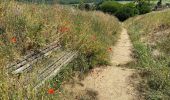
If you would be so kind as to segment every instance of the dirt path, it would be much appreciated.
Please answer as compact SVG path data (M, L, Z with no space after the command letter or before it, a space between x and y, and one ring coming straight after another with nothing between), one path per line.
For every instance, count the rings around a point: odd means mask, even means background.
M112 66L108 66L104 68L103 67L99 68L95 68L81 83L84 85L82 86L75 86L73 89L77 91L78 90L84 90L91 91L95 92L96 99L101 100L134 100L136 96L136 92L135 89L130 81L130 78L134 73L136 71L131 69L118 67L118 65L122 65L127 63L133 60L131 57L131 53L132 45L130 41L129 37L127 33L127 30L123 28L120 38L117 43L114 47L112 47L113 52L111 55L112 62ZM88 92L91 93L92 95L92 92Z

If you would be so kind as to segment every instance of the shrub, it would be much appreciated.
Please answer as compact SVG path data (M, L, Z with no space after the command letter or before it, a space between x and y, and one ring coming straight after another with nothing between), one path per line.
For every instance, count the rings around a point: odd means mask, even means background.
M103 3L99 5L99 10L101 10L101 11L113 14L117 12L119 8L123 7L121 6L123 5L115 1L104 1Z
M138 9L140 14L142 14L149 13L151 10L151 8L149 4L145 2L139 2L137 5L137 9Z
M122 21L126 20L127 18L132 17L138 14L139 14L138 8L137 10L134 3L129 3L127 4L126 4L118 10L115 14L116 18L117 16L119 20Z
M139 14L139 10L137 9L135 4L134 3L130 3L124 4L124 5L114 1L105 1L101 3L100 3L97 8L102 11L105 12L115 15L120 21L123 21L130 17L132 17L138 14Z
M141 14L149 13L151 10L151 5L145 2L140 2L136 5L135 3L130 3L124 4L124 5L119 3L115 1L103 1L105 2L101 2L97 5L97 9L102 11L108 13L115 15L120 21L123 21L130 17L132 17L136 15Z
M90 10L94 10L96 8L94 7L96 6L85 3L80 4L78 7L80 10L88 10L86 11Z
M139 14L139 10L136 8L136 4L134 3L128 3L123 6L131 9L131 16L134 16Z

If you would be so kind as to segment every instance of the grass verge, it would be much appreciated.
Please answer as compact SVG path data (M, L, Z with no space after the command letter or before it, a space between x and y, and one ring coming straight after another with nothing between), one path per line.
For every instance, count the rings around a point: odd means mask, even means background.
M170 42L168 42L170 39L169 21L170 10L165 10L167 11L158 12L154 12L144 15L135 17L130 19L125 22L127 26L130 37L134 46L134 56L136 59L134 66L142 71L141 74L143 81L141 82L141 86L140 90L143 95L145 96L146 100L169 100L170 98L170 90L169 92L170 84L170 65L169 67L170 61L170 51L169 53Z

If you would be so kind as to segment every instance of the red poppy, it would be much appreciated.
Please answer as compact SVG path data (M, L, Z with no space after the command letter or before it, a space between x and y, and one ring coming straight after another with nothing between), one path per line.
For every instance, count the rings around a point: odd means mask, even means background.
M69 21L65 21L64 24L64 25L68 25L70 22Z
M17 40L16 37L13 37L11 40L12 43L16 43Z
M113 51L112 50L111 46L110 48L108 48L109 51Z
M54 94L55 90L54 92L54 89L49 89L48 92L48 94Z
M68 32L69 30L69 28L63 26L59 28L59 32L64 33L64 32Z
M96 36L94 34L92 37L92 40L96 41L94 40L96 40Z

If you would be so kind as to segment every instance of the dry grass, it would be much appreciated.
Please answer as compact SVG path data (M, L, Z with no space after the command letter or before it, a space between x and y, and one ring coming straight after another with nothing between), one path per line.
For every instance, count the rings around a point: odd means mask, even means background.
M0 2L0 69L1 67L0 76L0 99L4 100L13 99L43 99L47 100L51 99L58 98L59 94L51 95L47 93L48 89L52 86L47 85L40 93L36 94L31 91L27 89L23 89L21 83L17 86L11 86L11 83L5 69L8 63L14 62L21 58L21 56L25 55L31 51L35 51L47 45L55 40L58 36L62 34L64 35L60 42L64 49L71 49L78 50L79 54L78 58L80 58L78 66L78 69L89 69L90 66L95 66L103 64L107 64L109 60L109 54L108 49L117 39L118 34L120 29L120 25L117 19L109 15L98 12L89 12L76 10L71 8L59 5L46 5L42 4L36 5L38 4L28 4L16 2ZM85 65L79 65L83 63Z
M141 91L145 93L146 99L151 100L169 100L170 98L170 90L169 92L170 84L170 68L169 70L170 64L170 51L169 53L170 47L170 29L169 31L170 25L170 10L164 10L166 11L154 12L144 15L135 17L130 19L126 21L126 24L129 30L129 33L131 37L134 47L135 56L137 60L136 64L135 66L143 70L142 76L144 80L141 85L142 85L142 88L140 88Z

